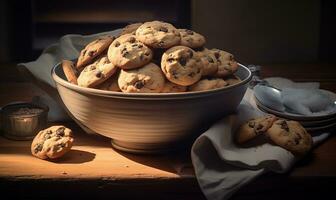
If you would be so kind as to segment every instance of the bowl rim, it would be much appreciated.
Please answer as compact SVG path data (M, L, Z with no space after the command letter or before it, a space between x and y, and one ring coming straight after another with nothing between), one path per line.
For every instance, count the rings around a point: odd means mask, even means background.
M188 98L193 98L197 96L205 96L212 95L218 93L229 91L246 84L252 79L252 75L251 71L247 67L240 63L238 63L238 66L243 68L248 72L248 76L237 84L222 88L218 88L204 91L184 92L176 93L127 93L112 91L103 90L92 88L87 88L72 84L57 75L56 70L57 67L61 67L62 62L58 62L51 70L51 75L56 84L59 84L69 89L84 93L99 96L104 96L120 98L131 98L148 99L152 100L153 99L160 99L183 98L181 99Z

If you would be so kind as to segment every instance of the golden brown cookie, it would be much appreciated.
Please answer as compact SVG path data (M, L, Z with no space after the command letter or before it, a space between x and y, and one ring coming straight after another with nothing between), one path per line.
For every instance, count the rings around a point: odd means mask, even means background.
M216 49L212 49L212 50L214 53L216 60L217 58L218 64L218 69L215 75L214 76L223 78L236 72L238 68L238 63L234 60L234 56L232 54L222 50Z
M73 84L77 85L77 79L79 75L79 72L74 65L75 64L71 61L67 60L63 60L62 63L62 68L65 75L68 81Z
M97 89L112 91L120 92L121 90L118 83L118 79L119 73L115 73L115 74L98 86L97 85Z
M79 58L78 56L77 66L76 64L77 69L81 69L87 65L94 62L95 58L103 53L110 45L114 39L114 37L110 36L103 36L93 41L87 45L86 46L80 53Z
M103 56L99 58L95 62L85 67L83 71L81 73L77 80L79 86L87 87L92 88L98 85L106 80L110 77L117 71L117 67L111 63L107 57L108 56Z
M32 155L41 159L54 159L58 158L62 156L70 150L73 144L74 140L71 130L63 126L53 126L46 129L40 131L35 137L32 143L31 147L31 151Z
M180 42L180 34L178 30L172 25L168 23L159 21L154 21L150 22L147 22L141 25L136 31L136 35L138 40L143 43L151 47L156 48L169 48L173 46L178 45Z
M272 125L277 119L277 117L273 115L268 115L260 117L259 117L255 119L252 119L240 126L238 130L236 135L236 139L237 143L241 144L246 142L252 139L261 134L265 133Z
M193 84L200 80L202 75L202 66L198 56L193 50L188 47L182 46L176 46L167 50L163 55L161 61L161 68L167 79L172 82L179 85L184 86L188 86Z
M164 75L163 75L161 70L158 66L153 63L149 63L143 67L131 70L121 70L118 80L118 83L121 90L126 93L159 93L163 89L165 82Z
M178 29L178 30L180 34L181 40L180 45L185 46L192 48L199 48L204 46L206 42L205 37L202 35L191 30L185 29Z
M284 119L280 119L276 121L275 121L271 127L267 130L266 135L276 144L288 150L295 154L303 154L309 151L312 147L313 141L312 143L312 138L311 136L299 122L295 121L288 121Z
M187 89L187 87L185 86L178 85L169 81L166 81L164 86L161 92L162 93L174 93L185 92Z
M203 79L190 86L189 87L189 91L203 91L210 90L218 88L220 88L224 87L228 85L223 79L219 78L212 78L210 79Z
M213 51L211 51L209 50L205 48L201 51L197 52L198 55L202 64L202 76L211 76L217 73L219 64L215 56Z
M119 35L131 34L135 35L135 33L138 28L139 27L144 23L132 23L134 24L130 24L123 28L121 34Z
M152 50L142 43L137 40L134 35L126 34L125 34L116 39L110 46L108 50L108 57L111 62L116 66L122 69L133 69L144 66L146 64L150 62L153 56Z

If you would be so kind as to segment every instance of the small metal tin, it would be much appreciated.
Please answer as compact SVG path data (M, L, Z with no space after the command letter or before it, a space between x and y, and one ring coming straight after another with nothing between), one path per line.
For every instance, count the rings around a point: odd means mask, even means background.
M30 140L34 138L38 132L46 127L47 123L47 119L49 108L44 105L38 105L31 103L13 103L2 107L1 112L1 122L2 126L1 128L3 132L5 137L9 139L18 140Z

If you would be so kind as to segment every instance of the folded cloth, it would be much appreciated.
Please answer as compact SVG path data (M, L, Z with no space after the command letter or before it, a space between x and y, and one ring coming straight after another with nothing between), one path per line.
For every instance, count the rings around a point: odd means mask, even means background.
M287 171L294 165L298 158L288 151L280 147L267 143L260 144L256 146L243 148L236 146L233 141L235 130L244 122L251 118L265 114L257 108L254 99L252 90L248 89L242 101L237 110L236 114L228 116L218 122L196 139L192 147L191 154L192 161L197 179L201 189L207 198L213 200L226 199L230 198L233 194L243 186L249 183L256 178L268 171L283 173ZM328 137L329 133L324 133L320 135L313 137L314 145L324 140Z
M284 88L281 92L281 100L283 105L288 108L293 112L298 114L310 116L322 115L326 115L336 113L336 106L331 98L326 91L318 89L309 89L289 88Z
M115 36L120 35L121 29L117 29L117 30L90 35L83 35L71 34L61 37L58 43L48 46L42 53L36 61L18 64L18 67L23 67L29 71L36 79L56 89L55 84L51 76L51 70L56 64L60 63L63 59L72 60L77 59L81 50L90 42L103 35L110 35ZM58 98L54 96L49 97L47 96L53 92L48 92L48 94L44 94L41 99L41 103L48 105L50 109L48 121L62 121L70 119L65 113L62 108L60 102L58 102ZM50 98L54 100L56 101L50 101Z

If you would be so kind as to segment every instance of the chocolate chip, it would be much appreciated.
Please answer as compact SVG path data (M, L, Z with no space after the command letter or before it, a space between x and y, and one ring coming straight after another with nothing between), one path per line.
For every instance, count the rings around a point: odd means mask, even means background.
M176 59L172 58L169 58L168 57L167 62L171 63Z
M188 52L191 59L193 57L193 53L190 49Z
M159 47L163 47L164 45L164 41L160 41L158 44Z
M193 35L195 33L192 31L187 29L185 32L189 35Z
M193 77L195 76L195 72L192 72L188 74L188 76Z
M138 48L142 48L144 46L142 44L138 44Z
M185 66L187 62L187 59L183 57L179 58L178 62L183 66Z
M280 128L288 132L289 132L289 128L288 125L285 120L282 120L278 123L276 124L280 125Z
M209 63L214 63L214 61L211 57L207 56L207 59Z
M93 57L96 52L96 50L93 50L88 52L88 56Z
M140 80L138 82L137 80L134 84L135 88L140 89L144 87L144 83Z
M122 56L125 57L130 53L127 51L126 51L122 53Z
M159 31L166 32L167 34L168 30L166 27L165 27L160 27Z
M115 43L115 47L121 46L120 45L120 43L118 41Z
M172 74L174 78L174 79L178 79L178 73L175 71L173 71Z
M43 148L43 144L39 143L37 144L36 144L34 148L34 152L35 154L41 151L42 151Z
M218 58L219 60L220 55L219 52L215 52L214 54L217 60Z
M95 75L97 78L101 78L103 74L102 73L101 71L97 71Z
M128 42L133 43L137 40L133 37L130 37L128 40Z
M254 127L256 123L254 121L250 121L248 124L248 125L250 128L254 128Z
M91 70L91 71L96 69L96 66L94 65L90 65L89 70Z
M121 52L122 53L123 53L128 50L127 49L126 47L122 49Z
M44 137L45 140L49 139L50 138L51 138L50 134L45 134Z
M258 125L257 123L255 127L254 128L256 133L259 134L264 132L264 128L263 130L264 126L263 125L258 123Z
M64 132L65 128L63 127L61 127L56 130L56 135L60 136L64 136Z

